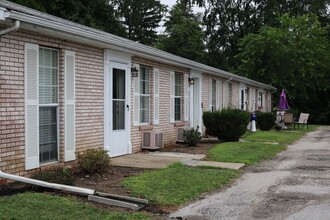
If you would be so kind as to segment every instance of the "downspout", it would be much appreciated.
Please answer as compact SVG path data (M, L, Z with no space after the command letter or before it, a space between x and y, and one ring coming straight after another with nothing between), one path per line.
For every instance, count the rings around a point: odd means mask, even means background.
M14 25L8 28L1 31L0 32L0 36L7 34L14 31L18 30L20 26L20 21L18 20L16 20Z
M233 80L233 79L232 75L228 80L222 81L222 108L224 108L224 84L229 82Z

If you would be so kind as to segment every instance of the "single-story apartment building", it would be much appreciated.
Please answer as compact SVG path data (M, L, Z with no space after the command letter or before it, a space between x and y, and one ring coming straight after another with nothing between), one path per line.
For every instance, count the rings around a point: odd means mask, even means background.
M6 1L0 1L0 170L8 173L27 176L41 168L69 163L76 159L77 154L89 148L103 148L109 151L111 157L140 152L143 146L151 148L163 145L169 145L177 140L179 132L188 127L198 127L204 132L202 117L203 111L213 111L229 106L252 112L256 110L271 111L271 92L276 91L274 87L187 59L126 39Z

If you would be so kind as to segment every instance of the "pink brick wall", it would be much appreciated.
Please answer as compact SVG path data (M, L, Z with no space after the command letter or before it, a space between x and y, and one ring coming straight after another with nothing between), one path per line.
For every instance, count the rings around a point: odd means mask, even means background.
M164 133L164 141L165 145L170 145L176 141L176 127L174 127L174 123L170 123L170 71L174 71L186 74L188 73L188 69L181 68L152 61L144 59L137 57L133 57L132 62L142 65L148 66L152 68L158 68L159 70L159 125L154 125L153 130L160 131ZM141 141L142 131L139 130L139 126L133 126L133 119L131 114L131 140L133 148L133 152L141 151ZM151 93L150 110L150 124L153 124L153 110L154 112L153 103L153 74L151 74L151 88L150 95ZM133 106L133 99L131 99L131 106ZM185 122L186 126L189 126L189 123ZM133 90L131 90L131 94L133 94ZM184 116L182 112L182 119ZM133 88L133 85L130 86Z
M60 164L63 160L63 139L64 115L63 111L64 99L64 68L63 64L64 56L64 50L70 50L76 52L76 148L78 152L91 147L103 147L103 50L86 46L50 38L32 33L19 30L19 31L0 37L0 140L0 169L5 172L21 175L26 175L35 171L25 172L25 160L24 147L25 143L24 116L24 43L31 43L38 44L47 47L51 47L59 50L59 59L60 63L59 78L59 136Z
M51 47L59 50L59 130L59 141L60 161L54 165L62 164L64 156L64 130L64 64L64 50L70 50L76 53L76 138L76 149L77 153L89 148L103 147L103 125L104 119L103 114L103 50L75 43L51 38L30 32L25 32L19 29L19 31L0 37L0 160L0 169L5 172L22 175L28 175L36 170L25 172L25 161L24 146L25 142L24 117L24 43L31 43L37 44L47 47ZM165 145L171 145L176 139L176 127L170 121L170 71L176 71L185 74L189 74L189 69L187 69L148 60L137 57L133 57L132 62L159 69L160 73L159 125L155 125L153 129L164 133L164 137ZM224 106L228 106L228 93L227 84L223 83L226 79L207 74L203 74L202 81L202 95L203 111L209 111L209 79L214 79L220 82L219 94L220 96L220 107L224 102ZM141 150L141 132L138 126L133 126L133 118L131 118L131 140L133 148L133 152L137 152ZM233 93L233 107L238 107L239 101L239 83L231 80ZM150 121L153 125L153 96L151 95L150 100L151 107L150 112ZM265 111L270 109L270 93L267 93L265 100L269 102ZM151 73L151 93L153 95L153 76ZM189 122L185 122L185 126L189 126ZM133 101L131 96L131 106L133 106ZM221 95L224 90L224 96ZM181 117L184 118L183 112Z

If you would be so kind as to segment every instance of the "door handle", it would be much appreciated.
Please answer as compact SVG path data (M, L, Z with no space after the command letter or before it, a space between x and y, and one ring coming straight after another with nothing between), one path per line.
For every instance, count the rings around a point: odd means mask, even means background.
M129 110L129 105L127 103L126 108L127 106L127 110Z

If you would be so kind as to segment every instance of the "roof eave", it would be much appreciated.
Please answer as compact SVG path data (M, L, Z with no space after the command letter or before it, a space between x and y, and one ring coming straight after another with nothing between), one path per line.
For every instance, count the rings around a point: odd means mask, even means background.
M119 50L134 55L155 60L159 62L166 63L190 69L194 69L203 72L227 78L231 78L235 80L259 86L266 89L275 89L275 87L246 78L212 67L184 58L168 53L158 49L154 48L126 39L100 31L94 31L94 29L86 27L85 30L79 27L71 26L64 24L60 24L54 21L41 18L15 11L11 11L10 18L15 20L19 20L22 22L22 26L35 31L39 31L45 33L46 30L49 34L58 36L61 35L65 38L72 40L72 39L92 45L97 46L103 49L108 49Z

